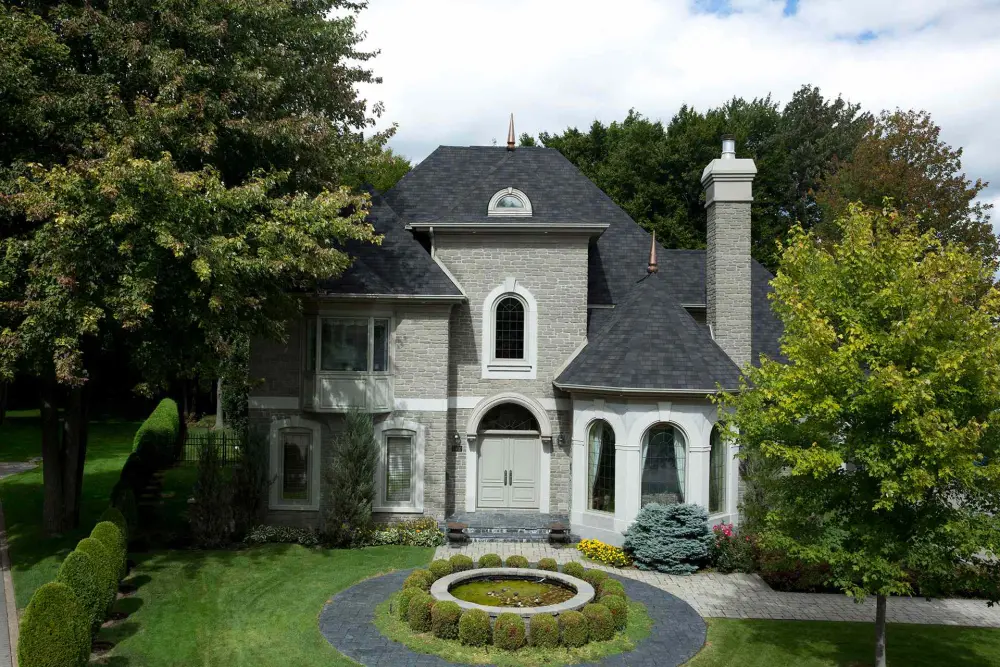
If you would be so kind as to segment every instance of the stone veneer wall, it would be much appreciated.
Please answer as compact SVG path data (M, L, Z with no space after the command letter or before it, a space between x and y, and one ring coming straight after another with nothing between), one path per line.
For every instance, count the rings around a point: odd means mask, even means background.
M252 395L275 397L298 397L300 392L302 359L301 352L302 336L301 321L291 321L286 328L286 340L282 342L265 339L256 339L252 341L249 368L250 377L261 381L250 390Z
M751 203L719 201L709 205L707 209L707 239L706 276L707 318L713 329L714 339L725 352L741 367L751 359L752 314L751 285Z

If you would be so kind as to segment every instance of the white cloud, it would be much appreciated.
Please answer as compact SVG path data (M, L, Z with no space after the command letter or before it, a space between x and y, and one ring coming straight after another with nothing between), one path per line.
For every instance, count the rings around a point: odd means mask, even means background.
M613 3L588 0L493 0L377 0L359 17L359 25L369 33L365 46L383 51L372 63L385 84L363 91L368 98L386 102L386 122L400 123L393 147L418 161L439 144L480 145L505 141L508 113L515 112L518 133L559 132L570 126L587 127L595 118L605 122L623 118L630 107L667 122L683 102L704 109L736 96L750 98L770 93L784 103L802 83L817 85L830 97L839 93L871 110L900 107L928 109L943 129L942 139L965 148L964 167L969 175L993 181L987 199L1000 189L1000 67L1000 3L988 0L799 0L795 15L783 16L786 0L714 0L697 4L679 1L623 0ZM705 7L724 8L731 13L705 13ZM875 40L858 40L865 33L879 34Z

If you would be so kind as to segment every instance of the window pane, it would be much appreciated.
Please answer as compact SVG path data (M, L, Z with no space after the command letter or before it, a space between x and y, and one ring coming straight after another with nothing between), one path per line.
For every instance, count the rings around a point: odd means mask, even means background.
M724 511L725 503L726 469L726 446L722 441L717 428L712 430L711 439L710 462L709 495L709 512L715 513Z
M316 366L316 321L311 319L306 319L305 324L307 329L306 334L306 348L307 370L314 371Z
M523 209L524 207L523 203L519 197L512 195L505 195L499 199L496 205L496 208L508 208Z
M512 297L506 297L499 302L496 308L495 323L495 359L524 359L524 307L520 300Z
M323 319L322 324L322 332L321 369L327 371L368 371L367 357L368 341L368 319Z
M385 494L387 502L412 502L412 438L408 437L389 436L386 441L386 467Z
M377 372L384 372L388 370L388 355L389 324L388 320L374 319L373 366L373 370Z
M641 505L652 503L668 504L685 502L683 494L686 446L683 435L670 424L653 426L643 443L642 461Z
M310 497L310 489L309 478L311 433L307 431L300 431L284 430L282 434L282 464L281 487L281 499L287 501L309 502Z
M615 444L614 433L609 424L600 420L592 426L588 445L588 507L592 510L607 512L614 512L615 498Z

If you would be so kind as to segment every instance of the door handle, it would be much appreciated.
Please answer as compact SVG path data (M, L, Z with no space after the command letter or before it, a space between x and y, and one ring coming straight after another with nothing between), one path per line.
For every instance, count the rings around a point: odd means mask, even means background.
M507 476L507 472L505 469L504 474L504 484L506 487L508 483L507 481L508 477Z

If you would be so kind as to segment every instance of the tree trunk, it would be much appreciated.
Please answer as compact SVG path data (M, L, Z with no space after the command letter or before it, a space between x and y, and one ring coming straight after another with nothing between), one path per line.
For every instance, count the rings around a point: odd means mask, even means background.
M48 534L58 534L64 531L64 513L63 478L64 461L61 430L59 426L59 418L56 400L57 390L54 378L43 379L40 400L41 426L42 430L43 482L44 491L43 510L43 525Z
M79 523L79 513L88 435L88 419L84 387L75 387L70 390L69 403L64 423L65 463L63 470L63 515L64 525L68 528L76 528Z
M217 379L216 404L216 412L215 429L221 431L224 427L222 396L222 378Z
M875 625L876 633L875 660L875 667L887 667L886 656L886 620L887 598L883 594L876 597L877 604Z

